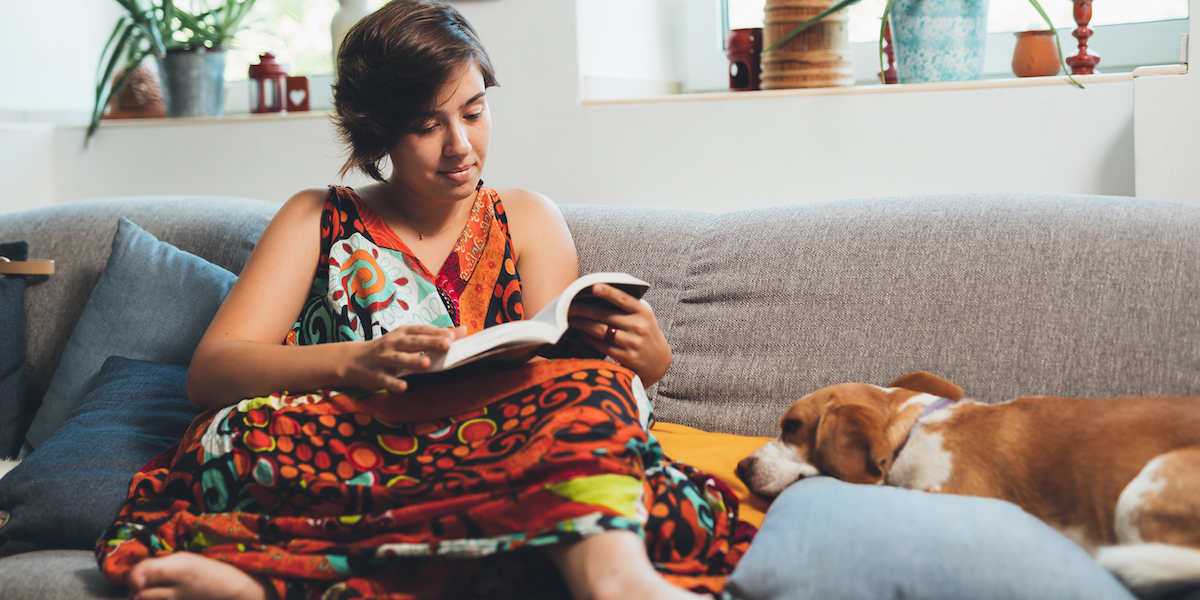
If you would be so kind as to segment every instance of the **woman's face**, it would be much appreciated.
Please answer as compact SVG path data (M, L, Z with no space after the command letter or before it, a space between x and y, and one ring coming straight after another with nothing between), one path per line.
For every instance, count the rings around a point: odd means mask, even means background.
M438 93L435 108L418 130L402 137L390 153L393 169L389 182L407 194L434 201L459 201L473 196L486 159L490 134L490 117L483 78L477 66L471 62L450 79Z

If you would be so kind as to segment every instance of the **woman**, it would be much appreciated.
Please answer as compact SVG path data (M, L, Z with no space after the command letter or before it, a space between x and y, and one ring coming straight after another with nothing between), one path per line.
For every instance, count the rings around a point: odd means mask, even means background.
M541 309L577 276L577 253L561 215L546 197L524 190L493 191L481 184L491 128L486 89L496 84L488 58L470 25L450 6L412 0L395 0L354 26L342 44L335 95L339 126L352 151L344 171L357 167L377 180L357 190L335 186L301 191L279 209L193 356L188 382L190 398L204 412L191 427L167 468L138 473L121 514L96 548L107 579L130 586L133 598L551 597L569 592L576 598L695 597L684 588L715 594L750 541L747 528L738 528L736 501L723 485L693 469L665 460L649 432L649 405L641 388L660 379L672 355L648 305L608 285L593 290L615 308L572 307L571 322L592 345L620 363L578 359L533 362L509 369L481 368L406 381L395 374L429 367L428 353L447 350L451 340ZM386 157L393 169L385 179L377 165Z

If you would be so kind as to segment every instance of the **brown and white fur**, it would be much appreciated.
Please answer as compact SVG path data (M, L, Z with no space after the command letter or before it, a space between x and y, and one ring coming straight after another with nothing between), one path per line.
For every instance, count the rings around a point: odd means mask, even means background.
M1091 400L1036 396L991 405L962 399L961 387L921 371L901 378L887 388L854 383L830 386L796 401L780 418L781 434L738 464L737 474L754 492L771 498L795 481L812 475L827 475L853 483L884 484L932 492L996 498L1014 503L1079 544L1140 595L1153 595L1200 581L1200 397L1131 397ZM923 415L928 405L953 403Z

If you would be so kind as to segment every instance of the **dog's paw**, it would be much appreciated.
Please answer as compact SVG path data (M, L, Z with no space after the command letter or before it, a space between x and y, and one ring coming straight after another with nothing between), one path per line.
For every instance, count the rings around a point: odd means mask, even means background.
M20 459L0 459L0 478L2 478L10 471L14 468L20 463Z
M1137 544L1101 547L1095 557L1097 562L1113 573L1141 598L1156 598L1173 591L1200 583L1200 551L1185 547L1154 543Z

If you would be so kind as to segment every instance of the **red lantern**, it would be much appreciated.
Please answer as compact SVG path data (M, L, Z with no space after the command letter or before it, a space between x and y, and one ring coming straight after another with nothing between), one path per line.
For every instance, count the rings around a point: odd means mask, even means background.
M250 107L252 113L279 112L284 111L284 100L286 73L282 66L275 62L275 56L271 53L265 52L260 55L258 64L250 65L249 70L249 76L251 80L250 91Z

